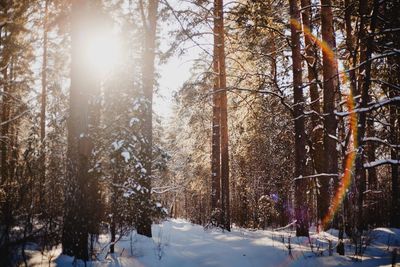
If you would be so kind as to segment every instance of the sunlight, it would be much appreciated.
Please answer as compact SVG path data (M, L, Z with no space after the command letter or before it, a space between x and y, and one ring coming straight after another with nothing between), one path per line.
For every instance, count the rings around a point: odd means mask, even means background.
M121 58L121 45L119 40L117 36L111 32L107 31L92 31L82 44L82 54L84 63L89 71L94 75L102 78L106 75L120 62Z

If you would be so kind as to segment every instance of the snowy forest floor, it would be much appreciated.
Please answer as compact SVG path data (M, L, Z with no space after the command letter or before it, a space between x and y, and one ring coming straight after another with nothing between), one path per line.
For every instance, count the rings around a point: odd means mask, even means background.
M345 242L346 256L339 256L333 248L333 256L329 256L329 239L335 247L337 239L337 230L332 230L320 233L311 232L311 239L313 246L312 253L308 239L295 237L294 232L288 229L282 231L262 230L253 230L237 228L233 228L231 232L223 232L217 229L205 230L202 226L196 225L181 219L172 219L153 225L153 239L138 235L134 231L127 236L122 237L116 245L116 253L111 255L107 253L108 249L109 239L108 235L101 235L96 246L99 252L98 260L88 263L87 266L141 266L145 267L162 266L180 267L187 266L226 266L230 267L263 266L385 266L391 266L393 248L399 249L400 243L400 229L378 228L371 231L368 236L370 243L366 248L360 262L354 259L354 248L347 239ZM73 258L61 254L61 247L42 253L34 249L34 244L31 244L32 250L27 250L27 254L30 255L29 266L73 266ZM289 255L288 242L290 236L291 255ZM75 265L84 267L83 263ZM400 260L398 255L398 264Z

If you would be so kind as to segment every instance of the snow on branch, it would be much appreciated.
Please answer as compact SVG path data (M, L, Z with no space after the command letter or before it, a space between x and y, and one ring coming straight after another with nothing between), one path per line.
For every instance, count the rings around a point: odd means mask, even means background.
M266 94L274 96L280 99L281 104L282 104L292 113L293 113L293 109L291 105L289 105L286 101L286 96L279 94L279 93L268 90L261 90L244 88L234 87L232 86L227 88L228 91L236 90L239 91L244 91L254 93ZM215 91L214 93L216 93Z
M295 226L295 225L297 222L297 220L294 220L294 221L290 223L285 226L278 228L274 229L274 231L279 231L287 229L293 226Z
M383 140L379 138L375 137L367 137L362 140L365 142L374 142L386 145L387 146L394 148L400 148L400 145L397 145L389 143L387 140Z
M311 175L307 176L301 176L294 178L295 182L297 180L309 178L313 178L326 177L338 177L339 175L335 173L335 174L324 173L320 173L320 174Z
M373 168L378 166L387 164L396 165L400 165L400 160L390 159L380 159L382 160L378 160L366 163L363 164L363 167L367 169L369 168Z
M181 188L183 188L183 186L179 185L175 186L171 185L172 186L166 186L156 187L152 188L152 192L154 193L161 194L171 191L175 191Z
M400 87L396 85L383 80L375 79L371 79L371 82L374 82L386 85L390 87L400 91Z
M380 190L369 190L371 189L364 191L363 194L380 194L383 192Z
M24 111L12 118L6 121L0 123L0 126L2 126L12 122L13 121L18 119L23 116L30 111L28 110L26 110Z
M369 103L369 106L364 108L357 108L350 112L335 112L335 115L342 117L347 116L354 113L359 113L368 112L377 109L386 105L400 103L400 96L398 96L391 98L387 98L379 100L378 101Z

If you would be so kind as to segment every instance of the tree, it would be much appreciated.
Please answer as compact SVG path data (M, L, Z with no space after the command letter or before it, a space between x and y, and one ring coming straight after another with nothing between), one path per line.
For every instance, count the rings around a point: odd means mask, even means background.
M88 206L87 206L89 158L92 151L92 143L89 137L88 129L89 103L89 95L87 92L92 85L90 75L87 75L87 65L79 61L82 57L82 52L79 47L84 42L82 33L86 30L90 30L90 19L87 15L90 9L89 1L83 0L77 0L72 2L71 11L71 45L72 49L71 64L71 85L69 99L68 138L67 165L67 184L64 208L64 223L62 239L63 253L86 261L89 259L88 246L89 230Z
M336 98L339 93L338 72L336 57L331 51L335 51L336 45L334 31L332 7L332 0L321 0L321 9L320 13L321 17L321 23L322 39L328 47L328 49L322 48L322 59L323 81L323 93L324 135L323 139L325 159L325 173L329 175L323 178L327 180L321 184L325 192L328 185L332 183L335 192L338 184L338 155L336 145L337 147L337 121L335 116ZM320 207L319 215L328 214L328 210L330 205L330 197L322 196L318 204ZM328 225L322 225L323 229Z
M214 36L213 53L213 90L212 99L213 103L212 118L212 135L211 166L211 219L215 224L219 225L221 222L220 214L221 204L220 200L221 198L221 140L220 130L221 132L221 102L219 88L219 59L217 55L218 51L217 40L217 13L214 16L214 25L213 32ZM214 13L216 13L216 1L214 1Z
M214 46L213 65L214 75L216 75L214 86L214 92L213 101L214 105L213 110L213 127L212 174L213 178L212 183L212 209L218 202L218 196L220 196L221 214L220 224L227 230L230 231L230 215L229 192L229 162L228 139L227 108L226 81L225 53L224 44L224 34L223 7L223 1L219 0L214 0Z
M47 74L48 46L48 20L49 0L45 0L44 7L43 30L43 48L41 78L41 100L40 123L40 136L42 152L41 155L42 168L40 176L41 180L42 188L41 186L42 191L40 194L40 202L42 206L41 212L45 212L45 209L43 208L45 201L44 197L45 193L46 169L46 149L45 145L46 127L46 118L47 84Z
M32 5L27 1L19 1L18 3L10 1L0 3L0 14L1 18L0 29L0 61L1 85L0 134L0 227L0 265L4 266L8 266L12 265L11 256L18 242L23 238L20 233L16 233L13 229L14 225L19 224L24 225L25 221L16 220L17 216L27 215L27 211L31 215L32 211L21 208L21 202L16 201L21 199L19 192L25 192L21 178L18 171L22 169L21 165L20 129L23 116L28 113L28 106L23 100L32 81L32 73L29 68L33 58L30 31L26 29L30 16L29 9Z
M291 33L292 64L293 80L294 104L294 110L293 115L295 124L294 128L295 136L295 169L294 173L295 179L295 198L296 205L295 205L296 231L296 236L309 236L308 229L308 207L304 193L307 187L306 170L305 168L306 164L306 152L305 148L306 142L304 119L304 99L302 85L302 73L300 45L300 32L298 31L295 23L300 20L300 13L298 7L297 0L290 0L289 5L290 5Z
M307 72L309 87L312 113L311 118L311 125L312 129L310 134L311 136L311 153L313 165L313 168L317 174L323 174L325 169L324 163L323 130L320 117L321 112L320 97L318 89L319 82L318 81L318 72L317 67L318 61L318 55L315 43L311 35L313 30L312 18L312 10L311 1L307 0L302 0L301 3L302 13L301 11L304 37L305 53L307 68ZM329 181L323 177L321 178L317 178L320 185L317 195L317 207L318 219L322 220L326 213L329 207L325 197L329 195Z
M142 81L143 91L146 103L146 108L144 112L144 136L146 140L146 144L142 152L144 167L146 171L146 174L143 178L143 184L147 191L145 195L144 203L150 203L151 193L152 163L153 144L152 137L153 124L152 120L152 108L155 72L154 66L155 62L156 34L158 2L158 0L149 0L147 8L147 16L142 18L145 31L145 37L142 66ZM139 210L140 216L137 227L138 233L150 237L152 236L151 229L151 223L150 212L145 204L143 210ZM144 8L141 1L141 9ZM144 14L143 9L141 14Z
M359 38L360 44L360 62L365 62L365 64L359 68L358 94L361 94L360 108L366 108L370 99L369 92L371 81L371 63L370 59L372 54L373 37L372 34L374 33L376 25L376 18L379 5L378 1L374 1L374 6L372 15L370 28L371 34L367 36L366 24L367 24L366 18L368 11L368 1L361 0L359 4L360 22ZM364 150L363 141L367 126L367 116L366 112L359 113L358 132L358 144L355 171L355 177L357 185L357 213L356 224L357 230L361 232L365 226L364 225L363 210L364 192L366 189L366 171L363 167Z

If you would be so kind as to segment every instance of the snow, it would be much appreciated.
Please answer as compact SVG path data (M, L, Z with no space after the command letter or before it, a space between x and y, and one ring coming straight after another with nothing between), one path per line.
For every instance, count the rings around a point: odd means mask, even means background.
M131 232L129 236L124 236L116 245L116 253L107 256L107 245L110 241L109 236L101 235L97 245L98 249L104 248L101 253L97 256L98 260L87 264L87 266L116 266L149 267L162 266L166 267L203 266L220 266L241 267L252 266L256 267L275 266L372 266L384 265L390 266L391 260L391 252L394 246L400 246L400 229L378 228L371 232L372 242L367 248L362 259L362 263L352 260L353 250L348 251L350 246L346 243L346 256L340 256L334 251L332 256L328 256L328 244L331 240L335 246L337 239L338 230L330 230L320 233L311 232L310 238L314 244L313 253L310 249L308 238L296 238L292 230L284 227L284 231L262 230L251 230L233 227L232 232L224 232L214 229L206 230L201 226L192 224L184 219L172 219L159 224L155 224L152 228L153 238L148 238ZM73 258L60 254L62 248L58 247L43 255L36 251L26 251L32 256L29 262L29 266L38 266L42 264L46 266L50 255L52 266L72 266ZM288 245L289 237L292 250L292 256L288 255ZM76 266L84 266L83 263ZM322 253L322 257L317 255Z
M124 140L117 140L113 142L112 145L115 151L119 150L123 145L124 144Z
M400 160L390 159L381 159L376 161L368 162L363 164L364 168L371 168L386 164L400 165Z
M121 152L121 155L124 159L126 163L129 162L130 158L131 158L130 153L128 151L125 151Z
M334 113L338 116L347 116L353 113L358 113L367 112L372 110L377 109L386 105L391 104L395 104L398 102L400 102L400 96L395 96L397 97L389 98L384 98L377 101L375 101L368 103L368 106L364 108L357 108L350 112L346 111L347 112L336 112Z
M312 175L304 176L301 175L295 178L294 179L294 180L298 180L308 178L321 178L326 177L328 178L333 177L337 177L338 175L339 174L331 173L333 174L327 173L321 173Z
M388 142L388 140L381 139L376 137L367 137L363 138L364 143L366 141L370 141L379 143L395 148L400 148L400 145L392 144Z
M131 118L130 123L129 122L130 127L131 127L136 124L140 122L141 121L137 118Z

